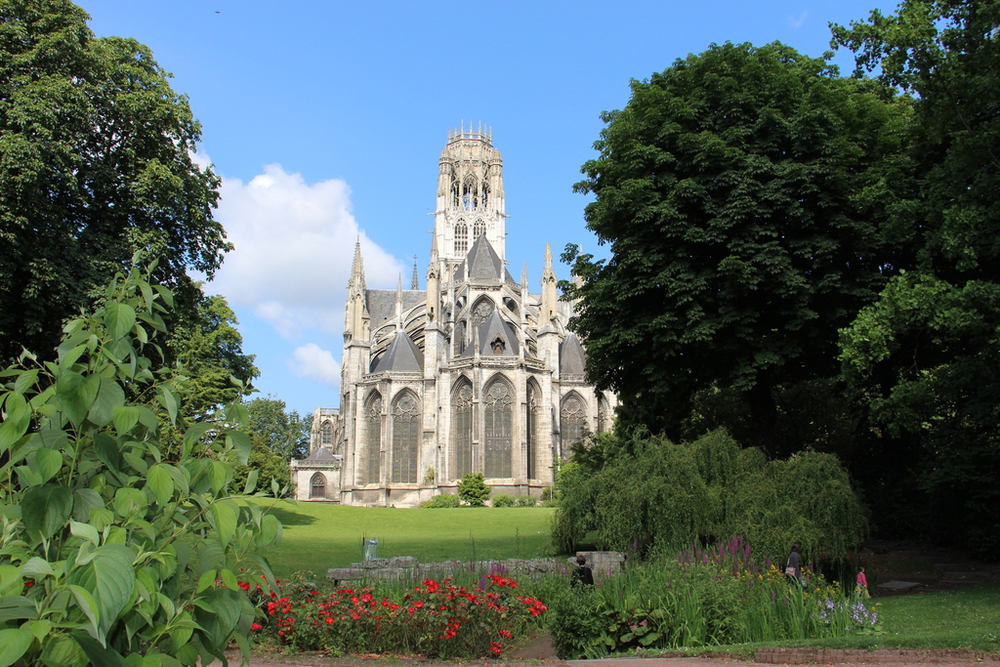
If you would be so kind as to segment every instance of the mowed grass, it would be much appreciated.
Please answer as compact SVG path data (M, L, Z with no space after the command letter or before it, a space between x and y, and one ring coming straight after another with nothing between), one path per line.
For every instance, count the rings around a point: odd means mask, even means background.
M550 533L553 508L488 508L418 509L352 507L319 503L257 500L262 506L270 508L284 526L282 543L264 552L279 579L301 571L314 572L322 577L330 567L345 567L362 559L362 538L379 539L378 557L412 556L424 563L434 562L543 557L552 555Z

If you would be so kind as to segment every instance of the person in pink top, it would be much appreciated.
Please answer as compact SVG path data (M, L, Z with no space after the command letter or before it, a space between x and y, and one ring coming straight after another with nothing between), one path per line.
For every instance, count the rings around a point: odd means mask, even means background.
M856 592L859 596L863 596L865 598L869 598L870 596L868 589L868 584L865 572L865 568L863 566L859 566L856 581Z

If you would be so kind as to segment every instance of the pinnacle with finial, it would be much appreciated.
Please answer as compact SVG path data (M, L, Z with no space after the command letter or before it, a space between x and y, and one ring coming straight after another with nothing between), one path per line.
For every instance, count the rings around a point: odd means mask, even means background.
M414 260L411 287L412 290L419 290L419 285L417 263L417 257L415 254L413 258Z

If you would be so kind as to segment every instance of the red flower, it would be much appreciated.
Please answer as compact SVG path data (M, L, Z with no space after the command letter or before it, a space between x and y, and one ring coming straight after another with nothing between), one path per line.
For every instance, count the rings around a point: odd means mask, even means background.
M255 622L251 624L251 630L253 631L257 631L261 630L263 626L260 624Z
M490 644L490 650L496 655L501 654L503 650L503 646L499 642L491 641Z

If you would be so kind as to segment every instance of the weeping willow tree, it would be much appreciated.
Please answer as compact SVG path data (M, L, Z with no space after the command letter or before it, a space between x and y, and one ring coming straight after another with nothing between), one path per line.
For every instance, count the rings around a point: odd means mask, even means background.
M812 452L799 453L785 460L767 460L757 448L744 449L723 430L708 433L694 442L677 444L658 436L637 435L611 449L617 452L607 458L583 456L561 479L563 498L554 522L553 537L557 550L570 553L585 535L594 530L601 548L628 551L639 545L659 551L679 550L695 542L709 543L741 534L750 544L756 558L782 558L794 542L802 543L804 553L841 558L864 538L867 525L865 508L854 491L846 471L834 455Z

